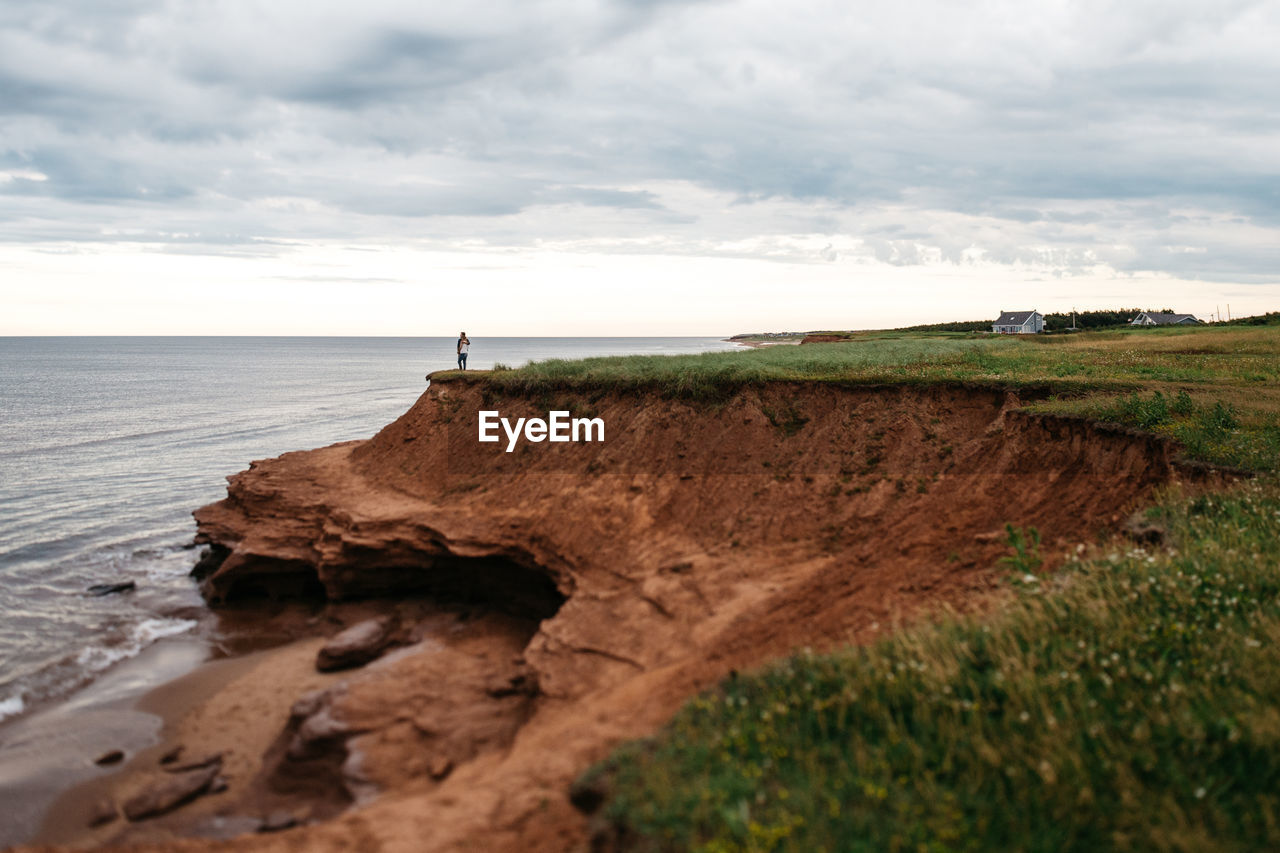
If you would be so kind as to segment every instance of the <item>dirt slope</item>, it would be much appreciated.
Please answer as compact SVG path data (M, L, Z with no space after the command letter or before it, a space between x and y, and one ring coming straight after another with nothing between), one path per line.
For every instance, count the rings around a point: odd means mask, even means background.
M201 537L227 556L204 583L211 602L267 593L320 591L329 597L434 595L487 612L501 611L506 628L463 649L445 648L428 635L302 705L262 770L267 782L288 776L291 762L306 762L361 805L332 820L280 834L157 844L146 849L348 850L564 850L585 843L585 823L566 801L569 781L620 740L653 731L691 694L730 673L802 647L821 649L865 639L929 608L978 606L999 577L1005 521L1039 527L1051 560L1117 522L1155 486L1177 476L1171 448L1158 439L1014 411L1019 401L1005 392L967 388L850 388L782 384L746 390L715 406L626 394L556 395L534 400L492 394L481 383L436 381L411 410L372 439L281 456L231 478L228 498L196 512ZM483 408L510 418L561 409L605 420L604 443L480 444L476 413Z

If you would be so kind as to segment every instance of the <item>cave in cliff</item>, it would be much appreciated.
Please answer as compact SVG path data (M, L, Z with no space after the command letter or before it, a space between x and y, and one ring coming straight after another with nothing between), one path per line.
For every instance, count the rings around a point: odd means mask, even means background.
M315 563L274 559L250 560L245 568L217 589L207 590L208 596L214 605L242 604L264 599L274 601L306 601L425 598L443 605L494 610L538 622L553 616L566 599L545 571L503 555L461 556L451 554L421 555L417 560L388 562L373 548L362 557L353 557L344 565L342 584L324 582Z

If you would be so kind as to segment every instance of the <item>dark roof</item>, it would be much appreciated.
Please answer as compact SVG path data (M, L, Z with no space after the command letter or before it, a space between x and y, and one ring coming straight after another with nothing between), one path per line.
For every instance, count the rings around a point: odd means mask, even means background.
M1156 324L1177 324L1189 319L1198 322L1194 315L1186 314L1151 312L1144 312L1138 316L1144 316L1148 317Z
M1020 326L1025 324L1037 312L1033 311L1010 311L1002 312L993 325L1009 325Z

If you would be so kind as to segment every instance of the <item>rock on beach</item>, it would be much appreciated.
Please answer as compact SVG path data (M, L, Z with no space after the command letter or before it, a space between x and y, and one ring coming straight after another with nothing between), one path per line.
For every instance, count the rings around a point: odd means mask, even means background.
M123 812L130 821L138 821L165 813L205 792L222 771L221 759L202 768L182 773L167 774L124 803Z
M360 622L342 631L327 642L318 653L316 664L318 670L326 672L360 666L378 657L390 640L392 621L389 617L380 617Z

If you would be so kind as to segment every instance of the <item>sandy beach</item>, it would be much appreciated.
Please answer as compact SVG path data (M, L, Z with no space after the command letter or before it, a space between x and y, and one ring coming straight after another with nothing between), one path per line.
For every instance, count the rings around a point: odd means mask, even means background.
M314 657L324 639L315 638L239 657L205 662L187 674L145 693L134 704L134 711L162 721L154 743L136 752L119 770L69 789L51 804L34 842L94 847L118 841L162 841L184 836L226 837L255 829L263 814L235 816L224 815L228 802L242 802L261 765L261 757L287 722L289 707L299 694L330 684L338 675L315 672ZM117 817L93 828L90 824L106 810L111 810L163 776L162 757L180 749L177 762L196 761L220 753L227 790L203 798L169 814L136 824Z
M315 607L302 604L229 613L224 629L238 652L229 657L200 639L162 641L80 695L22 720L23 739L6 730L8 774L27 773L28 793L10 813L12 830L36 849L146 844L164 847L185 838L223 839L261 831L275 824L300 825L331 818L348 808L353 800L328 769L305 763L301 772L272 773L295 733L289 714L299 698L345 684L345 680L377 668L320 672L316 655L331 635L376 613L394 612L397 624L413 626L392 640L402 651L386 660L407 655L444 662L451 671L517 651L530 629L522 620L439 606L420 597L397 602L352 602ZM215 757L221 762L216 783L195 798L163 814L134 821L122 815L122 806L139 794L175 779L183 767L204 766ZM125 757L107 767L95 766L94 758L119 750ZM314 635L281 643L281 637L308 631ZM244 624L260 619L257 634ZM14 745L28 744L24 755Z

